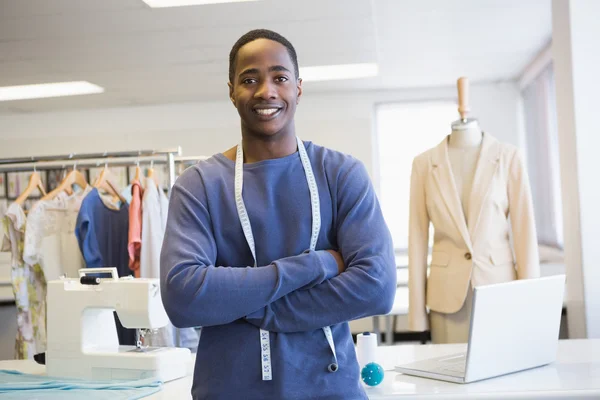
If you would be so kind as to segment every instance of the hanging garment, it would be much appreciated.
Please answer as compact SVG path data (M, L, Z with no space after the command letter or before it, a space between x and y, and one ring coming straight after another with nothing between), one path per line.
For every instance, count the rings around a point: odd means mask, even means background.
M7 199L0 199L0 219L3 219L6 212L8 208L8 203Z
M146 178L146 189L144 190L141 208L143 208L141 230L140 276L146 278L160 278L160 253L165 230L168 210L168 200L164 192L156 184L153 179Z
M42 200L34 204L27 217L27 228L25 233L24 252L23 259L30 265L39 264L44 272L45 277L47 281L57 279L62 275L72 278L78 278L78 270L85 267L84 261L74 233L77 215L83 200L91 190L91 185L85 189L68 195L64 192L58 194L54 199Z
M129 268L128 241L129 213L128 204L113 204L105 196L101 196L97 188L93 188L89 194L83 199L76 223L75 233L86 264L87 268L116 267L120 277L133 275ZM120 345L134 345L136 341L135 329L124 329L116 317Z
M139 180L135 180L132 184L131 194L132 194L129 206L129 226L128 243L129 267L133 272L135 277L140 277L140 255L142 243L142 198L144 191Z
M24 240L26 228L26 217L23 209L18 203L11 203L3 219L3 226L4 236L1 250L11 252L11 278L17 311L17 333L15 345L15 359L33 359L34 355L45 351L46 345L46 308L45 304L46 294L46 280L39 264L29 265L23 259Z
M124 198L127 203L127 204L131 204L132 196L132 186L133 185L129 184L121 190L120 195Z
M168 211L168 200L162 188L158 187L153 179L146 177L146 183L142 201L142 224L140 266L140 276L143 278L160 278L160 254L165 230ZM175 329L171 323L165 327L160 328L156 334L150 336L148 343L151 346L167 346L172 347L177 345L192 349L197 347L199 338L197 333L194 328L185 328L179 329L180 343L176 343L175 336Z

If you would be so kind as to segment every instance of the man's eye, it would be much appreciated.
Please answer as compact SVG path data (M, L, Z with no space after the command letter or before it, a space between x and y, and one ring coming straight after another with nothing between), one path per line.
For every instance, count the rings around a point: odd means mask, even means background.
M279 76L281 77L277 77L276 80L278 82L285 82L289 80L288 78L284 76Z
M247 78L242 81L243 84L251 84L256 82L256 79L252 78Z

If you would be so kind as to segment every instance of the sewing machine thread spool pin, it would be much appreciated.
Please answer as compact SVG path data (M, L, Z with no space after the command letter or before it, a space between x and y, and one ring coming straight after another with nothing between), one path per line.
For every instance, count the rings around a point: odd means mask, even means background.
M87 276L81 276L80 279L80 283L83 285L99 285L100 283L100 278L86 275Z

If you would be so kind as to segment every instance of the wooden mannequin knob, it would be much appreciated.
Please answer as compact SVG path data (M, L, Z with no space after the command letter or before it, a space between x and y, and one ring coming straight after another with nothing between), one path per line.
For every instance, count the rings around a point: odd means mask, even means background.
M459 105L458 110L461 119L466 119L470 111L469 104L469 85L468 78L464 77L460 77L457 82L458 94L458 103Z

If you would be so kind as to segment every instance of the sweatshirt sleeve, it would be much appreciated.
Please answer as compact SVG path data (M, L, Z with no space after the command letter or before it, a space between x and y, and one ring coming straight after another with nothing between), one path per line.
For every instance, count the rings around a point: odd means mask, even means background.
M246 320L253 325L272 332L295 332L310 331L364 317L385 314L391 310L394 300L396 288L396 270L392 239L384 219L375 193L365 168L361 163L355 162L338 182L337 189L337 199L338 215L336 230L338 246L346 267L344 272L333 278L308 289L295 291L280 299L271 303L247 316Z
M161 293L164 306L173 324L177 327L208 326L227 324L243 317L299 288L314 286L338 274L337 264L331 255L324 251L308 251L302 254L277 260L268 265L255 267L245 266L216 266L217 247L212 232L213 228L204 190L193 190L202 193L203 198L198 198L178 181L172 189L167 225L161 253ZM318 268L306 268L311 265ZM203 182L193 182L197 185Z

